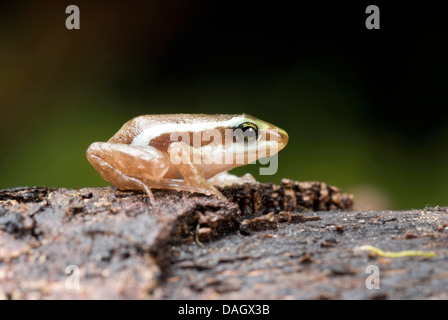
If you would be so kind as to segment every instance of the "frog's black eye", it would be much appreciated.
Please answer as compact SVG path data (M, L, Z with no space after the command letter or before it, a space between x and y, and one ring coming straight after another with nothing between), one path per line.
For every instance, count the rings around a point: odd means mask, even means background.
M256 141L258 138L258 129L257 125L251 122L244 122L240 124L239 124L237 128L234 131L236 135L237 138L246 141L244 142L249 142Z

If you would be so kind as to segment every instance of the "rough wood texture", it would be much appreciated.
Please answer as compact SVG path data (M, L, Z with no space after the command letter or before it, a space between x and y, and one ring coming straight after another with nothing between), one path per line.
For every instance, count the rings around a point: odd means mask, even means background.
M446 267L448 214L446 208L438 208L397 212L352 212L353 198L324 183L284 181L280 185L266 184L243 185L221 190L229 202L202 195L159 190L154 192L159 205L152 207L144 193L119 191L114 188L50 189L41 187L0 190L0 298L12 299L49 298L105 298L212 299L365 298L447 298L448 278ZM358 246L366 244L392 251L410 249L436 251L436 257L385 258L354 250ZM367 265L376 265L380 268L381 290L368 290L365 285ZM80 267L80 289L66 288L66 266Z

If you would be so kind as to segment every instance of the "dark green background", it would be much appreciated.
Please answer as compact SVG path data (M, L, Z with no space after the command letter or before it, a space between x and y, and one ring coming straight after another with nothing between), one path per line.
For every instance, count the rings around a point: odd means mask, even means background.
M85 150L93 141L105 141L117 131L124 122L140 114L165 113L247 113L280 126L290 134L290 143L279 155L279 172L274 176L257 176L257 166L251 165L234 170L238 175L250 170L259 180L279 182L283 177L299 180L319 180L341 187L343 191L354 193L360 208L406 208L448 204L448 110L447 88L448 56L446 13L441 6L429 3L416 7L406 3L375 3L381 9L381 30L366 30L365 25L367 2L346 3L328 2L294 5L284 3L189 1L161 1L26 1L4 2L0 3L0 136L2 141L0 155L0 188L37 185L73 188L107 185L85 159ZM81 13L81 30L65 29L65 7L71 4L79 5Z

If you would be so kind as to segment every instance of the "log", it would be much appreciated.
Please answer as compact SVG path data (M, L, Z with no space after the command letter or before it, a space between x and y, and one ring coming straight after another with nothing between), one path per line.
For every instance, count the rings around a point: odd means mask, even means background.
M113 187L73 189L37 187L24 187L0 190L0 298L7 299L313 299L446 298L447 276L444 265L446 253L448 219L447 208L426 208L421 210L353 212L353 196L341 193L338 188L319 182L299 182L285 179L279 184L246 184L220 189L229 201L198 194L155 189L156 204L151 206L145 193L119 190ZM436 253L435 257L416 256L397 258L390 258L356 249L363 245L371 245L386 250L430 250ZM378 266L380 273L380 289L367 289L366 280L370 274L365 271L369 265Z

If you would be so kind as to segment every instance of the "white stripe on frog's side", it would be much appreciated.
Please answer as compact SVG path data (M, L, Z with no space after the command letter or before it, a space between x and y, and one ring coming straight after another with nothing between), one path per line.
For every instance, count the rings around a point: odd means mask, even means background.
M231 127L243 121L245 118L241 116L238 116L225 121L212 121L201 124L195 123L166 123L154 126L146 129L136 136L131 143L131 145L136 146L148 146L151 140L160 136L167 133L176 132L197 132L207 130L209 130L220 127Z

